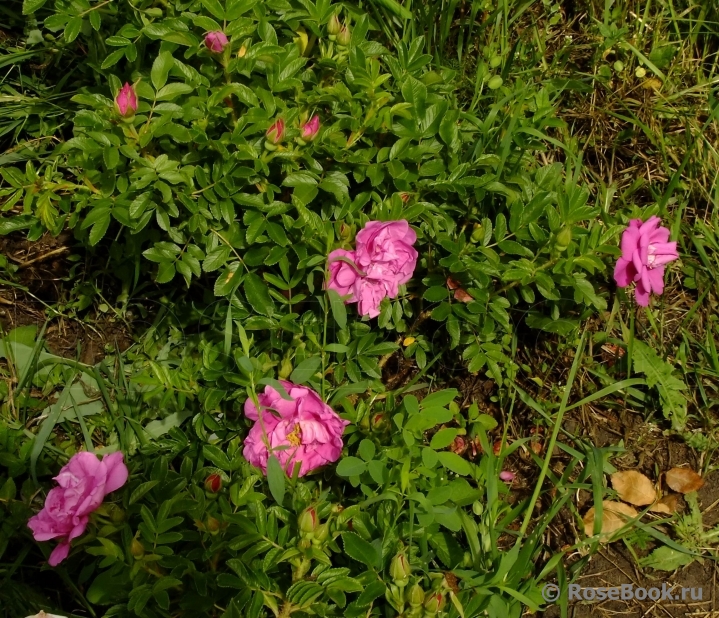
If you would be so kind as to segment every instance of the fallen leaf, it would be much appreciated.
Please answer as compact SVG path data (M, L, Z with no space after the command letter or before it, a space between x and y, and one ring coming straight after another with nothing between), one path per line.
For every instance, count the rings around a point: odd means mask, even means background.
M677 511L678 503L678 494L670 494L665 496L651 506L649 507L649 511L671 515Z
M660 90L662 86L662 82L658 79L654 78L650 78L642 83L642 87L647 90L652 89L656 91Z
M472 296L462 288L459 288L454 291L454 297L457 301L461 302L466 303L472 302L474 300Z
M461 287L461 283L452 277L448 277L446 282L447 286L450 290L454 290L459 288Z
M636 470L618 471L611 475L611 482L620 499L635 506L645 506L653 503L657 500L656 490L653 484L649 478Z
M666 483L671 489L680 493L685 494L699 490L704 484L702 477L690 468L671 468L666 474Z
M603 501L602 505L603 507L601 529L600 534L604 535L608 535L624 527L627 521L638 516L637 511L632 507L623 503L611 501ZM588 510L583 519L586 536L594 536L595 508L593 507Z

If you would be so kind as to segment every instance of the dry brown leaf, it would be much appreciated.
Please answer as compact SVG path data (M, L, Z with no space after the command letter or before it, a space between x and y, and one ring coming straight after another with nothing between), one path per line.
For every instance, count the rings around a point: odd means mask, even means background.
M454 291L454 297L457 301L461 302L466 303L472 302L474 300L472 296L462 288L459 288Z
M659 513L671 515L677 511L678 503L678 494L670 494L665 496L654 504L649 507L649 511Z
M461 283L454 278L450 276L451 277L448 277L446 282L447 286L450 290L454 290L459 288L461 287Z
M685 494L699 490L704 484L702 477L690 468L671 468L666 474L666 483L671 489L680 493Z
M602 525L600 534L607 535L617 531L623 527L629 519L637 518L638 512L632 507L623 503L612 501L603 501ZM587 512L583 519L586 536L594 536L595 507L591 507Z
M657 498L656 490L653 484L649 478L643 474L635 470L619 471L611 475L611 482L620 499L635 506L643 506L651 504L655 502Z

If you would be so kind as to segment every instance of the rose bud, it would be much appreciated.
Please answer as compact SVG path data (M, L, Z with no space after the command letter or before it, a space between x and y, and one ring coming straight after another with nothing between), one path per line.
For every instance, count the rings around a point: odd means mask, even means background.
M136 93L132 85L126 82L124 86L119 91L115 99L116 108L120 115L125 118L129 118L133 117L138 107L138 102Z
M301 138L305 141L311 141L315 138L319 131L320 127L320 121L318 116L314 115L310 120L301 127Z
M220 31L214 31L208 33L205 37L204 42L207 48L214 53L222 53L228 44L230 42L224 32Z
M343 25L341 29L337 35L337 43L342 46L348 46L350 42L351 38L351 34L349 30L346 25Z
M563 251L567 249L572 239L572 231L570 226L566 226L557 234L556 241L556 246L559 251Z
M411 573L411 568L407 559L404 553L400 552L393 557L390 567L390 573L396 585L400 587L404 587L408 584L409 576Z
M298 519L298 526L301 532L306 534L310 534L314 532L318 525L318 518L315 509L311 507L302 512Z
M275 145L282 141L284 134L285 130L285 126L284 121L280 118L268 128L266 134L266 138L271 144Z
M217 474L210 474L206 479L204 483L205 490L211 493L218 493L222 488L222 478Z
M409 603L412 608L416 608L420 606L424 603L425 597L425 593L421 586L416 583L409 591L408 599Z
M205 524L206 530L212 534L216 534L220 528L220 521L212 516L208 516Z
M444 607L445 603L445 599L443 593L439 591L434 591L427 597L425 601L424 606L426 613L430 615L434 615Z
M130 551L133 557L137 559L141 558L145 554L145 549L142 543L136 538L134 538L131 544Z
M342 27L336 13L332 15L332 16L327 26L327 31L329 35L336 36L340 32Z
M318 526L313 535L312 544L317 546L321 546L325 542L329 536L329 527L327 523L325 523Z

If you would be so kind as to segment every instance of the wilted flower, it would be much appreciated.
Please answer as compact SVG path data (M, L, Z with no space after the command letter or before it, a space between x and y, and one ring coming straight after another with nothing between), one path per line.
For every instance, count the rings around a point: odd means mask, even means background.
M306 141L310 141L314 139L318 133L320 128L320 121L318 116L314 115L310 120L301 127L301 135L302 139Z
M43 509L28 521L28 526L32 531L36 541L45 541L56 538L60 540L60 544L52 552L48 560L49 566L56 566L68 556L71 541L83 534L89 521L89 514L97 509L102 503L106 495L124 485L128 477L128 470L123 461L123 454L119 452L108 455L101 460L93 453L81 452L74 455L55 478L59 486L52 489L48 494Z
M137 95L132 85L126 82L117 95L115 99L115 104L120 115L126 118L132 117L137 110L138 106L138 102Z
M284 121L280 118L267 129L266 136L267 140L271 143L275 145L282 141L284 135L285 129L285 125Z
M227 37L223 31L213 31L206 34L204 41L207 48L214 53L220 53L224 51L229 42Z
M311 389L285 381L280 382L291 399L284 399L272 386L266 386L264 393L258 396L260 412L249 398L245 404L245 415L255 422L246 439L243 454L250 463L266 472L270 449L276 449L273 453L288 473L292 474L296 463L300 465L299 475L303 476L319 467L336 461L340 457L343 445L342 434L345 427L350 422L344 420Z
M26 617L29 618L65 618L64 616L60 616L58 615L45 613L44 611L40 611L38 614L31 616Z
M641 306L648 306L650 293L662 294L664 287L664 275L665 265L678 258L677 242L669 242L670 231L666 228L660 226L660 217L653 216L644 223L639 219L631 220L629 226L622 235L621 244L622 255L617 262L614 273L615 281L619 287L627 287L632 281L636 282L635 295L637 303Z

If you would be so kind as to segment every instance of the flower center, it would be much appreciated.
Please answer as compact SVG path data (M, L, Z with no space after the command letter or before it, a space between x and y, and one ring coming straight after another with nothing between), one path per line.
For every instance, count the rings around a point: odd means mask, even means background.
M301 429L299 424L295 424L294 428L293 428L292 432L287 435L287 439L290 444L294 446L300 446L301 442Z
M648 247L647 264L647 268L651 269L655 267L656 255L655 256L656 250L655 245L651 244Z

